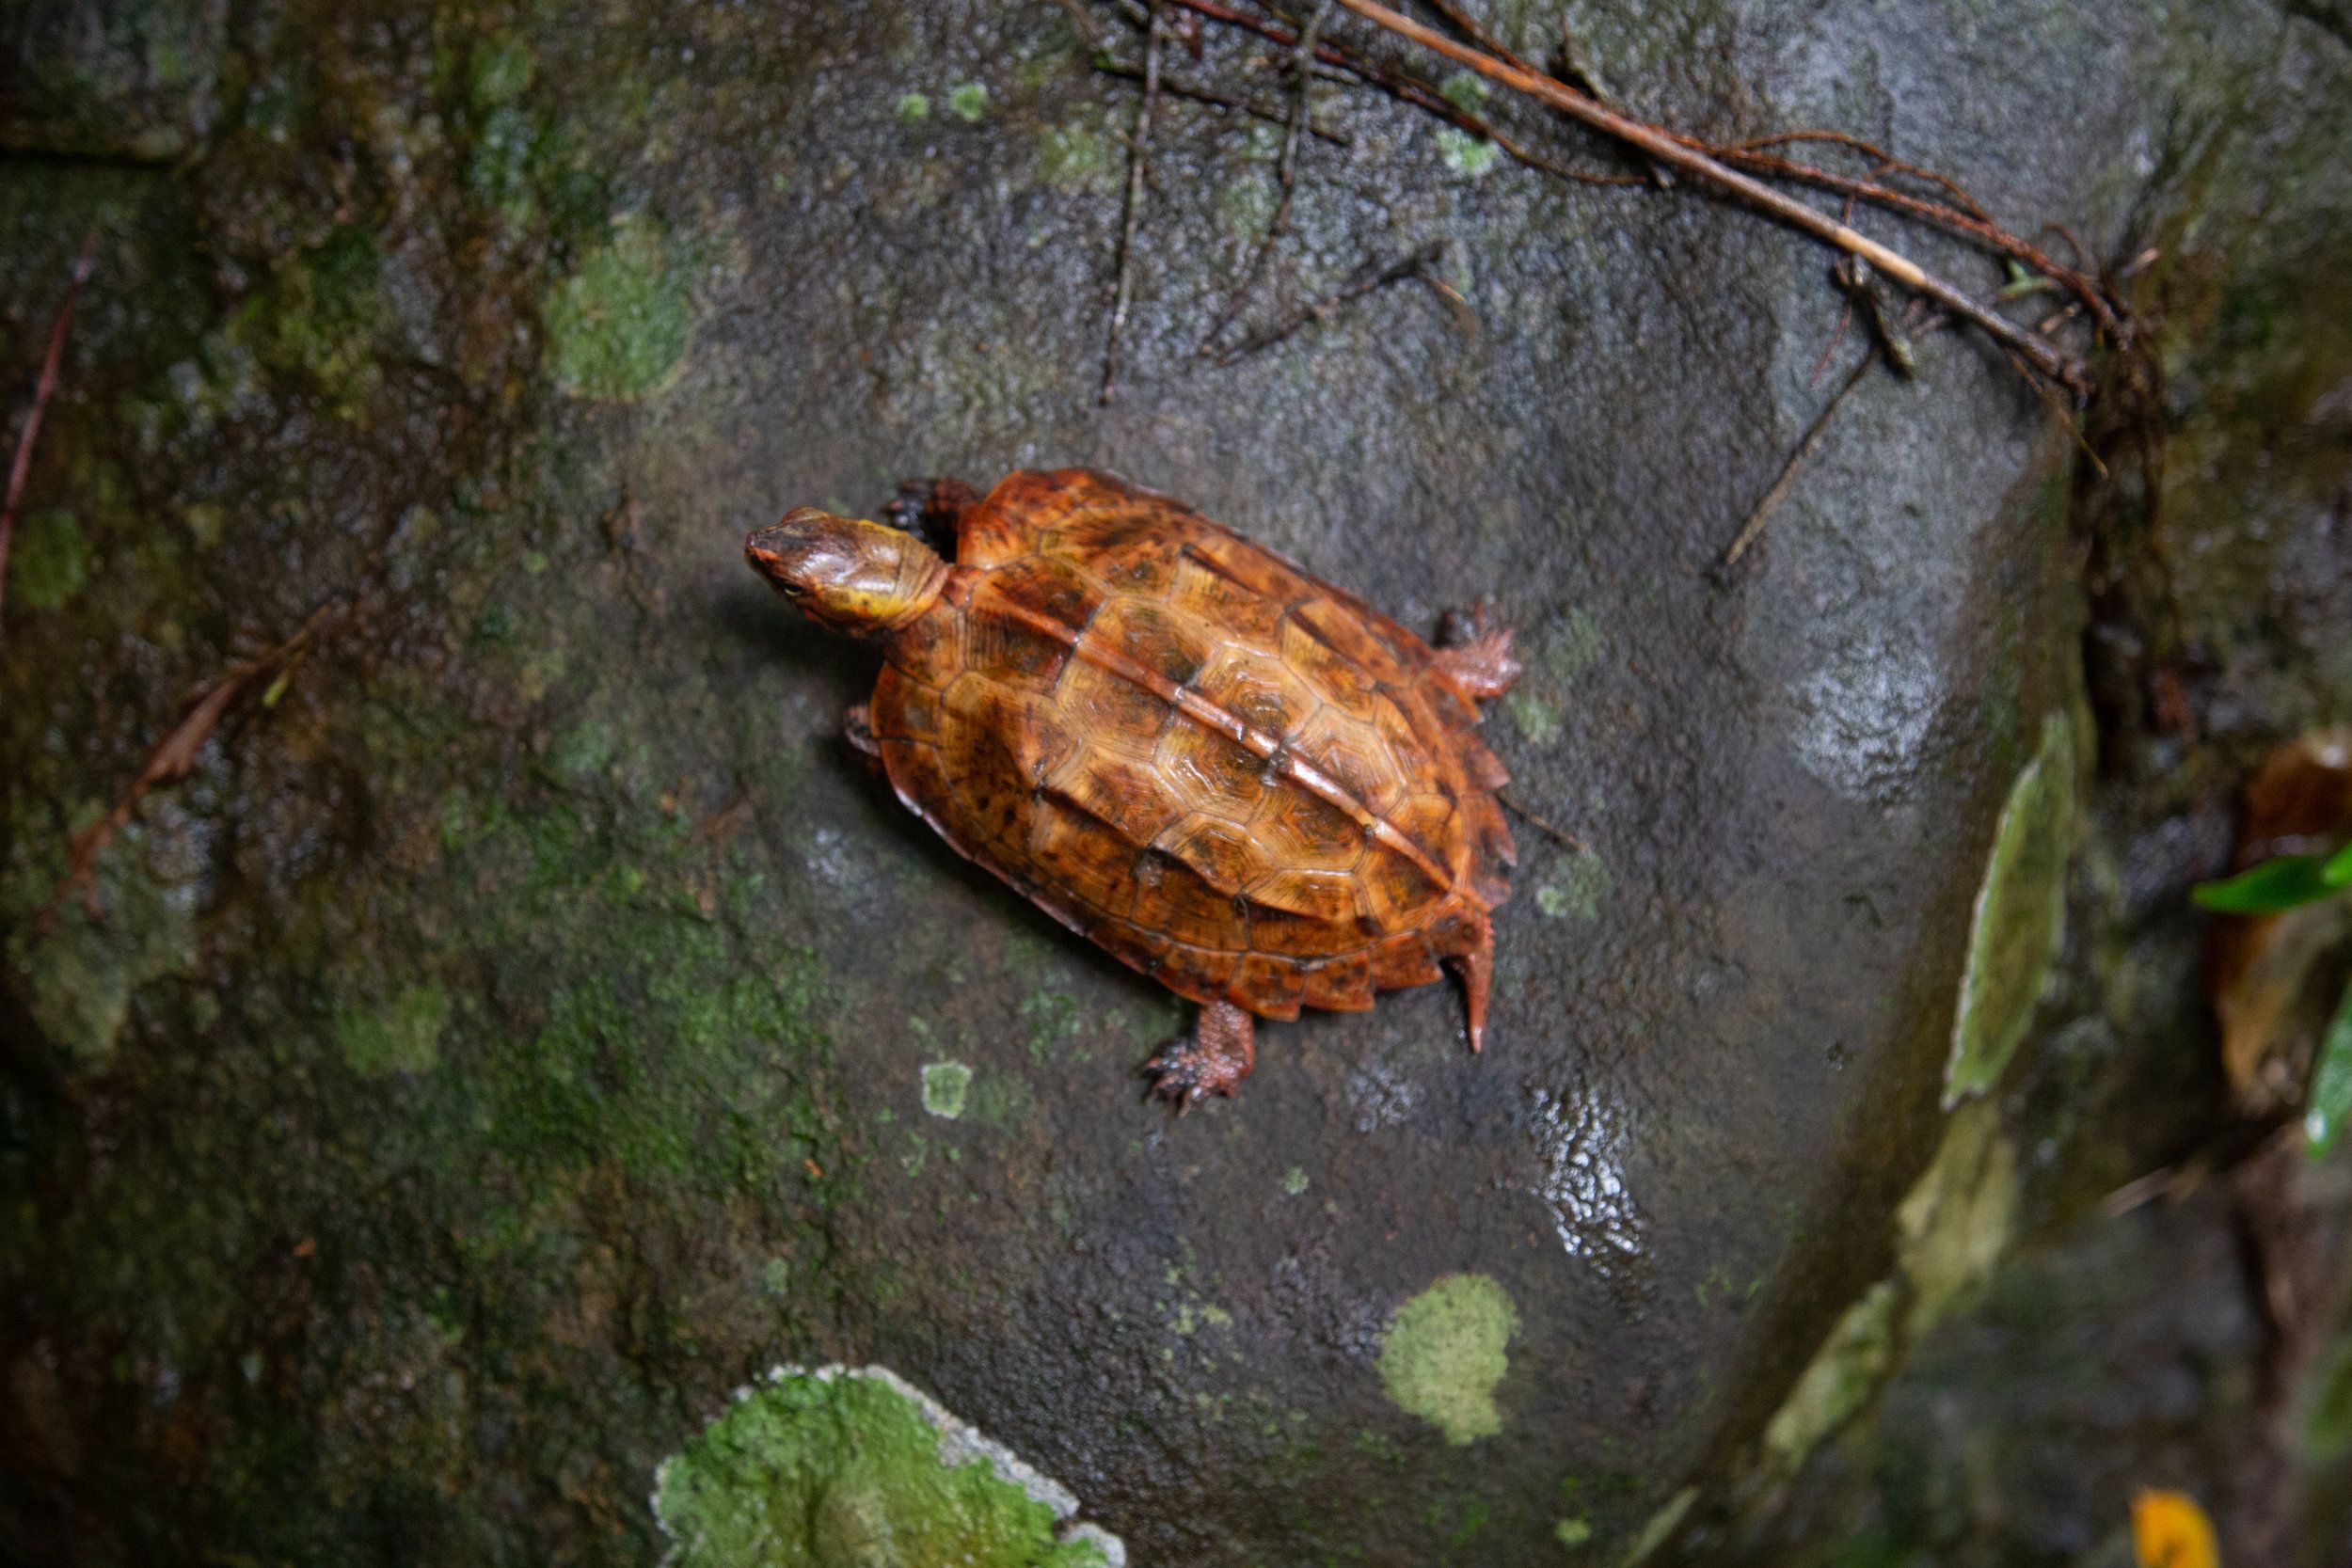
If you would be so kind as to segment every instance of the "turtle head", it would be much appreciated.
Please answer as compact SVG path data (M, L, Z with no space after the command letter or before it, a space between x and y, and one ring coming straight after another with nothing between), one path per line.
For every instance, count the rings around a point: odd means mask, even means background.
M858 634L887 632L903 626L931 606L945 584L948 570L939 555L914 535L867 520L836 516L815 508L799 508L748 536L745 548L749 564L807 616L831 629Z

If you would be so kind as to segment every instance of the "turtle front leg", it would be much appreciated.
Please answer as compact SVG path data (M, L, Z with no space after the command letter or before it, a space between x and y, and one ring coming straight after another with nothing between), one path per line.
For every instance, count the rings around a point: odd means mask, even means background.
M1483 609L1450 613L1443 627L1443 645L1435 652L1436 670L1465 698L1473 702L1490 701L1506 694L1522 673L1523 667L1512 655L1513 634L1509 627L1488 626Z
M982 499L979 491L970 484L952 479L901 480L897 498L886 511L890 523L926 540L944 559L954 561L962 515Z
M1193 1036L1173 1042L1145 1063L1139 1071L1152 1082L1146 1097L1163 1099L1176 1104L1180 1112L1211 1092L1231 1097L1239 1082L1250 1072L1254 1060L1254 1019L1249 1012L1229 1002L1217 1001L1202 1006Z
M882 771L880 746L872 726L869 705L861 703L846 708L843 718L843 734L850 745L859 753L872 772L879 774Z

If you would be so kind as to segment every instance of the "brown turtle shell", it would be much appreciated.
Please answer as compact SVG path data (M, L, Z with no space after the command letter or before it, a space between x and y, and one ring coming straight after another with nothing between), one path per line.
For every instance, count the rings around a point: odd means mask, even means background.
M952 845L1081 934L1192 1001L1228 1001L1262 1017L1292 1019L1301 1006L1364 1009L1376 990L1424 984L1485 939L1486 911L1504 898L1514 845L1495 795L1508 776L1475 733L1476 710L1434 667L1432 649L1399 624L1175 500L1088 470L1012 473L960 518L955 565L937 603L892 637L869 713L883 765L898 795Z

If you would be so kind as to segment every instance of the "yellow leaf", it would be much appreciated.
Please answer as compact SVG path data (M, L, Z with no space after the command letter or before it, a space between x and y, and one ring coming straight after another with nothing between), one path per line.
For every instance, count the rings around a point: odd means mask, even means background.
M2185 1492L2144 1488L2133 1498L2132 1531L2138 1568L2218 1568L2219 1560L2215 1529L2205 1511Z

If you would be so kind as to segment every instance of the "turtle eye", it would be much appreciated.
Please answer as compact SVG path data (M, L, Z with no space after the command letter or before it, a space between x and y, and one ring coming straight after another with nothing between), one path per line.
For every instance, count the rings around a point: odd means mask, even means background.
M803 596L804 590L803 586L797 582L786 581L780 585L782 593L788 597L797 598Z

